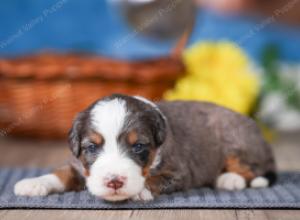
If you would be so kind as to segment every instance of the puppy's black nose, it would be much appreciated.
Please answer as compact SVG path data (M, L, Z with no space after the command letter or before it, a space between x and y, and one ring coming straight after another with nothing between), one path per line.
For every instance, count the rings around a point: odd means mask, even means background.
M117 190L117 189L121 188L124 184L124 182L118 178L114 178L112 179L107 183L107 187L110 188Z

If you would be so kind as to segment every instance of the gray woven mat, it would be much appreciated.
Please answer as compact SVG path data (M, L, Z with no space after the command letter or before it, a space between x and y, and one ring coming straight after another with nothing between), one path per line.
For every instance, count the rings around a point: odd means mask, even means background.
M13 195L13 187L16 181L22 178L37 176L47 172L47 170L31 169L0 169L0 208L37 208L76 209L149 209L172 208L281 208L300 209L300 173L282 173L280 174L278 183L271 188L263 189L248 189L238 192L217 191L208 188L204 188L197 190L191 190L185 193L176 193L169 195L163 195L153 201L145 203L128 201L121 203L111 203L105 202L100 199L94 197L85 191L77 193L73 192L52 195L45 197L37 197L33 198L25 197L18 197Z

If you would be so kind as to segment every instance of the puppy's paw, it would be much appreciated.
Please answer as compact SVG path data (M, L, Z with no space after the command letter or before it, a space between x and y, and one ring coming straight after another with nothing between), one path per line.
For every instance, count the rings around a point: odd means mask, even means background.
M50 175L45 175L40 177L23 179L15 184L14 191L15 195L24 196L45 196L51 193L56 192L60 192L64 191L64 186L61 182L58 177L52 174L48 174Z
M267 179L264 177L259 176L259 177L254 178L250 183L251 188L264 188L269 186L269 182L268 179Z
M148 189L144 188L140 193L132 198L132 200L137 201L150 201L154 199L154 197L150 191Z
M241 190L245 188L246 188L246 182L245 178L236 173L228 172L229 173L224 173L222 174L217 178L216 187L220 189L231 190Z
M31 179L24 179L20 181L17 183L16 184L14 188L14 192L16 195L23 196L45 196L49 194L50 193L49 189L46 184L45 184L42 182L37 178L33 178Z

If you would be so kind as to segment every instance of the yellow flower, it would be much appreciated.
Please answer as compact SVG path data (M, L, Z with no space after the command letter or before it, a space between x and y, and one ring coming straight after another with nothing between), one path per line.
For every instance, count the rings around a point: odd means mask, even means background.
M206 42L197 44L186 50L183 56L187 71L185 76L177 81L175 87L165 93L164 97L168 100L199 100L212 102L226 107L241 113L244 114L249 114L259 94L259 81L257 75L250 68L250 61L244 52L235 44L228 42L219 42L215 43L211 42Z

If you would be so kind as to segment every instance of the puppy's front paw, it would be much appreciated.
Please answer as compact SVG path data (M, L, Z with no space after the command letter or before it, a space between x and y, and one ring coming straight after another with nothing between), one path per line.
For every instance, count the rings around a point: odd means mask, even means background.
M150 191L148 189L144 188L140 193L132 198L135 201L150 201L154 199L154 197Z
M231 190L241 190L245 188L246 188L246 179L241 176L235 173L230 172L222 174L217 178L216 187L220 189Z
M52 174L48 174L50 175L45 175L40 177L23 179L15 184L14 191L15 194L21 196L45 196L53 192L61 192L64 190L64 186L61 182L58 177Z
M33 178L31 179L24 179L16 183L15 187L14 188L14 192L16 195L23 196L45 196L49 194L49 188L41 181L37 178Z

